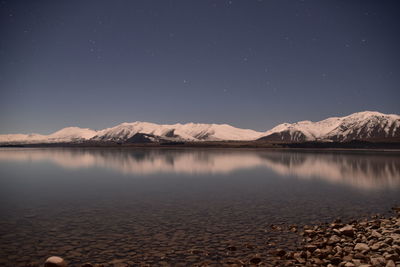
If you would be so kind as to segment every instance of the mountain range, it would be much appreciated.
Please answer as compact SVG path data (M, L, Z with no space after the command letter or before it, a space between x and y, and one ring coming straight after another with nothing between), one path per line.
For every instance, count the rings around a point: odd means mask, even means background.
M111 128L96 131L88 128L68 127L48 135L34 134L12 134L0 135L0 144L29 144L52 143L80 143L87 142L142 143L185 142L216 141L250 141L254 140L276 142L299 143L308 141L329 142L346 142L354 140L379 140L400 137L400 115L382 113L369 111L355 113L344 117L333 117L318 122L304 121L293 123L284 123L264 132L238 128L225 124L204 124L200 123L172 124L159 124L144 122L123 123Z

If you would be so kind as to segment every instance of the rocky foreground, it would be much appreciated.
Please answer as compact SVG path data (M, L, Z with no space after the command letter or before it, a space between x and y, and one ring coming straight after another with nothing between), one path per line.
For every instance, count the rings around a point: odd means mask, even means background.
M400 221L399 212L397 215L389 218L378 218L358 222L354 221L348 224L343 224L339 221L328 224L313 226L306 226L301 234L304 236L304 245L299 251L293 252L280 252L280 256L274 264L278 265L293 266L342 266L349 267L358 266L362 267L373 266L400 267Z
M371 266L400 267L400 208L394 208L396 214L390 217L380 217L376 216L371 219L367 219L360 221L353 221L349 223L342 223L339 219L333 222L310 226L305 226L300 228L294 225L286 227L278 226L270 226L277 231L288 231L297 233L302 237L303 241L301 245L296 249L292 251L281 249L274 249L266 247L269 252L270 257L263 257L256 254L248 258L244 259L233 257L231 252L236 250L237 248L233 246L227 247L227 258L218 264L208 263L193 265L198 266L247 266L251 265L266 266L324 266L365 267ZM138 266L142 265L131 262L127 262L123 260L116 260L106 263L87 263L79 266L84 267L117 267ZM51 257L44 264L45 267L66 267L67 263L63 260L57 257ZM157 266L171 266L166 262L160 262ZM37 267L41 265L28 265L28 266Z

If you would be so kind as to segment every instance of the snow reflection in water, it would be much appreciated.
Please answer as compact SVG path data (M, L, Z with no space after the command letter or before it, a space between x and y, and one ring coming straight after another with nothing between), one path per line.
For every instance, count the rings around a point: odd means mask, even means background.
M244 169L261 168L267 168L284 177L292 176L303 179L319 179L337 184L341 184L363 189L400 188L400 158L398 152L319 152L315 153L305 152L237 150L176 149L172 150L166 149L38 149L0 149L0 161L41 161L52 162L62 167L76 169L94 167L108 168L124 174L133 174L143 176L160 173L167 173L186 174L190 176L197 174L227 174Z

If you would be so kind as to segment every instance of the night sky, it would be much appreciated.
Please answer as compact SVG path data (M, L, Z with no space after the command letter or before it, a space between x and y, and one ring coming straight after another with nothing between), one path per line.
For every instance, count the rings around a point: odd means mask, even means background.
M239 127L266 130L280 123L304 120L319 120L332 116L340 116L366 110L400 114L400 1L333 1L236 0L226 1L207 0L157 1L55 1L23 1L13 0L0 3L0 133L49 133L67 126L89 127L95 129L110 127L123 122L146 121L158 123L196 122L209 123L227 123Z

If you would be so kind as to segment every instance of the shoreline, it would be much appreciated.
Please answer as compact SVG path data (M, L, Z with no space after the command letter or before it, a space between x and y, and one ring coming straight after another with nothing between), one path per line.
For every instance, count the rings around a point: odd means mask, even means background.
M112 143L102 144L80 143L75 144L67 143L35 144L13 145L0 145L0 149L15 148L49 148L96 149L168 149L172 150L197 149L223 149L230 150L228 149L249 150L260 151L264 150L271 151L306 151L315 152L334 151L332 152L350 151L369 152L367 151L382 152L400 152L400 143L386 143L382 144L378 143L371 146L367 146L365 147L356 145L356 146L349 145L339 146L311 146L294 143L292 144L282 144L272 143L262 144L243 142L232 143L228 142L193 142L195 143L171 144L158 144L154 143L140 144L120 144Z
M392 209L394 214L387 216L381 216L377 215L362 219L343 222L339 219L329 223L322 223L310 225L295 225L279 224L271 225L268 230L284 237L291 235L299 241L288 248L275 243L269 239L265 240L264 250L267 252L262 255L256 253L257 249L250 244L241 244L233 241L227 241L225 247L215 248L217 250L223 250L225 257L216 259L200 250L189 250L189 255L183 263L169 263L175 259L159 258L158 260L152 259L150 264L143 262L136 262L128 257L117 258L108 262L102 262L90 261L86 263L79 263L64 265L46 265L34 262L23 266L29 267L56 266L105 267L154 266L265 266L291 266L366 267L378 266L389 267L400 267L400 206ZM190 259L198 260L191 263ZM240 250L248 251L242 254ZM68 261L68 254L64 255Z

